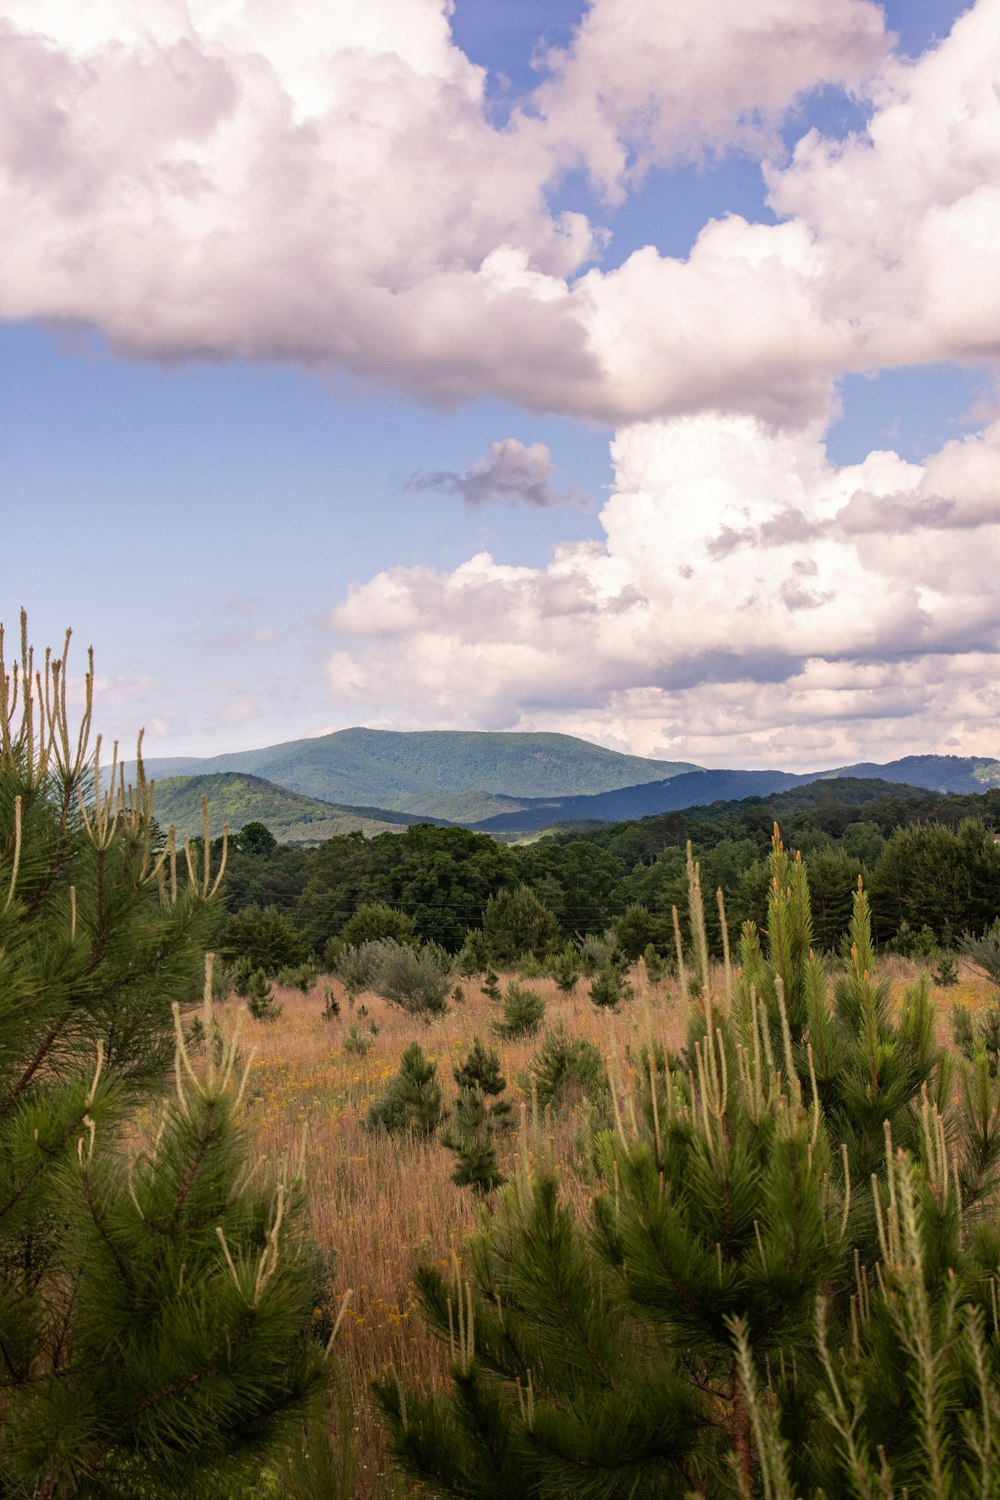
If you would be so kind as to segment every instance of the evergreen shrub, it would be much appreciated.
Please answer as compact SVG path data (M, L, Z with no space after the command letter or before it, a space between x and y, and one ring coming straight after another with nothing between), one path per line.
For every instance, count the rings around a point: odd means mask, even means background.
M494 1213L481 1219L452 1277L425 1263L415 1277L425 1316L450 1350L451 1380L446 1390L422 1391L393 1373L374 1385L401 1467L437 1496L617 1499L622 1496L808 1500L1000 1496L1000 1228L1000 1088L983 1054L959 1064L937 1046L926 974L895 1005L886 982L877 980L866 892L855 889L848 956L833 987L813 949L806 866L785 853L775 831L765 932L748 922L720 990L708 965L704 922L691 922L701 983L680 1053L657 1042L639 1051L635 1070L611 1089L614 1126L593 1136L599 1190L586 1210L545 1152L498 1191Z
M223 1495L258 1472L323 1382L321 1354L309 1339L315 1267L301 1179L253 1163L240 1118L240 1057L232 1036L217 1045L206 940L217 927L216 895L222 870L213 872L207 826L197 864L156 828L153 797L139 757L134 788L89 750L93 670L87 674L82 725L72 731L67 718L66 652L35 663L23 624L20 660L8 670L0 634L0 1495L50 1500ZM191 1010L202 991L201 1056L192 1052Z
M392 1078L380 1097L370 1107L367 1120L369 1130L382 1129L394 1135L412 1132L416 1135L430 1137L442 1122L442 1092L437 1077L437 1065L428 1059L419 1045L413 1042L403 1053L398 1073Z
M491 1023L491 1028L495 1035L506 1040L513 1040L533 1035L538 1031L545 1014L545 1000L539 993L524 985L511 981L503 994L501 1019Z

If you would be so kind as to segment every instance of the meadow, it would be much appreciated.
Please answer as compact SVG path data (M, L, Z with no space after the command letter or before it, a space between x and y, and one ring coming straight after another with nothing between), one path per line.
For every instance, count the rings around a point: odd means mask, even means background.
M250 1060L247 1121L256 1152L270 1157L299 1156L303 1140L314 1237L333 1258L333 1301L350 1287L352 1293L335 1343L336 1357L350 1378L358 1472L357 1500L397 1500L411 1491L393 1475L381 1426L368 1398L368 1381L391 1366L427 1385L444 1382L448 1353L424 1326L414 1299L412 1269L419 1257L450 1266L482 1206L474 1194L450 1181L455 1157L435 1141L403 1140L364 1128L368 1108L397 1070L403 1050L415 1040L435 1062L447 1105L458 1093L451 1072L478 1036L497 1048L519 1124L501 1151L501 1168L511 1175L522 1156L544 1151L561 1164L567 1191L585 1209L589 1189L573 1169L576 1139L589 1105L581 1098L556 1117L538 1117L517 1085L543 1035L508 1042L489 1036L498 1008L473 979L462 982L463 999L430 1023L368 993L351 1005L340 984L325 978L308 994L276 988L282 1015L276 1022L254 1021L234 998L223 1007L226 1028L240 1019L242 1048ZM624 1076L630 1053L650 1036L671 1048L682 1044L690 1004L674 979L650 985L641 962L631 975L636 997L612 1010L593 1006L585 979L567 996L550 979L529 982L547 1000L544 1029L562 1022L569 1036L593 1040L618 1076ZM950 1010L957 1003L981 1012L996 996L987 980L962 963L958 985L933 990L940 1043L951 1044ZM895 956L881 966L898 1000L918 973L913 963ZM374 1045L364 1056L344 1046L352 1026L373 1036ZM341 1014L324 1020L324 992L333 989Z

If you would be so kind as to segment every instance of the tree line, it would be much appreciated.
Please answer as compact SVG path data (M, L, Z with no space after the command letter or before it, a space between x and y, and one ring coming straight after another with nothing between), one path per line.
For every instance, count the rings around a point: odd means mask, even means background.
M814 942L818 949L835 952L846 933L859 875L873 898L875 941L880 948L922 958L954 947L965 932L981 932L1000 913L1000 792L977 797L941 795L844 780L782 794L588 830L571 829L523 846L506 845L465 829L417 823L401 834L336 836L313 850L279 844L262 824L249 824L232 842L223 896L230 919L219 946L234 955L250 952L265 969L309 961L332 966L342 944L401 935L371 926L370 908L391 908L414 939L456 954L487 925L492 931L492 963L553 951L586 937L613 931L622 954L633 961L649 948L669 962L675 950L672 910L677 907L687 942L686 843L691 840L706 892L724 891L732 944L747 920L764 927L768 894L768 847L776 818L806 862L810 885ZM706 915L710 952L721 957L723 943L717 907L710 901Z

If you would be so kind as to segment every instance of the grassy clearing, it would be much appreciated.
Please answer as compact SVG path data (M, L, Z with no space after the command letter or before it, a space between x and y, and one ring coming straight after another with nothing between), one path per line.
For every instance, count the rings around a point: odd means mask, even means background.
M540 1037L500 1042L488 1030L499 1009L472 981L464 983L465 1000L430 1025L369 994L351 1009L339 985L340 1017L325 1022L321 987L306 996L291 990L275 991L284 1013L276 1024L242 1019L242 1046L255 1053L248 1085L248 1127L262 1156L298 1155L305 1131L307 1171L315 1237L336 1259L336 1288L354 1291L336 1346L352 1378L359 1475L358 1500L386 1500L409 1493L392 1479L380 1429L366 1396L369 1379L394 1364L412 1381L443 1382L447 1356L424 1327L415 1306L411 1273L415 1258L425 1255L447 1266L460 1251L478 1210L474 1195L450 1182L454 1157L441 1146L369 1134L362 1124L370 1104L398 1068L402 1051L415 1040L437 1064L447 1103L457 1094L451 1071L479 1036L498 1048L511 1099L520 1100L516 1080L536 1051ZM528 981L547 1001L546 1027L563 1021L568 1035L594 1041L619 1075L626 1066L627 1049L640 1045L650 1031L670 1048L682 1044L688 1008L674 981L649 987L641 967L632 977L637 998L609 1013L591 1005L585 980L566 996L549 980ZM588 1105L582 1100L557 1120L530 1121L530 1105L521 1101L520 1126L502 1148L501 1168L510 1174L520 1154L545 1141L567 1170L567 1189L584 1207L588 1189L571 1171L574 1141ZM935 990L939 1042L950 1046L950 1010L958 1002L977 1012L991 1003L991 985L962 964L959 985ZM912 963L896 958L882 966L898 998L918 972ZM352 1023L365 1032L372 1022L379 1029L372 1050L362 1057L343 1046ZM224 1009L233 1023L240 1008L234 1000Z

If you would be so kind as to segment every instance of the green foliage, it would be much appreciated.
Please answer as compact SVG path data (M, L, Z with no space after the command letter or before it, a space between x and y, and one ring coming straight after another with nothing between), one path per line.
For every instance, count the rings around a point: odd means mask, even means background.
M481 929L473 928L467 931L456 961L457 970L463 977L470 978L486 972L490 967L490 956L488 946Z
M549 960L548 971L562 994L572 994L582 973L579 952L571 942L559 950Z
M993 1006L975 1019L965 1005L954 1005L951 1014L952 1033L956 1047L970 1063L980 1056L987 1058L991 1074L995 1077L1000 1059L1000 1008Z
M569 1038L563 1023L559 1022L555 1028L547 1031L526 1072L519 1076L518 1084L524 1094L535 1098L539 1107L557 1110L571 1106L581 1098L603 1100L608 1092L608 1072L600 1052L595 1044L583 1038Z
M311 963L306 962L298 965L292 965L286 966L279 970L275 976L275 982L281 987L298 989L301 993L306 994L313 988L319 976L317 968Z
M343 1045L345 1052L361 1057L366 1055L375 1047L375 1038L371 1032L362 1031L357 1024L353 1022L344 1038Z
M541 958L559 939L559 926L555 916L530 887L522 883L513 889L502 889L487 900L482 917L482 930L486 945L493 962L505 967L513 966L523 955L532 954Z
M392 1134L412 1133L418 1136L430 1137L438 1129L442 1115L442 1092L437 1077L437 1065L428 1059L419 1045L413 1042L403 1053L399 1071L390 1081L380 1098L371 1105L367 1119L368 1128L372 1130L380 1128Z
M533 1035L538 1031L545 1014L545 1000L538 992L516 982L510 982L503 994L501 1019L490 1023L494 1034L506 1040L513 1040Z
M340 934L341 941L348 947L356 947L370 941L390 939L396 942L416 945L417 941L413 919L385 902L369 902L362 904L345 923Z
M277 1021L282 1013L282 1008L274 1000L272 986L262 969L257 969L250 972L243 987L248 1013L257 1021Z
M633 989L618 967L611 965L606 965L595 972L590 982L590 997L593 1004L600 1008L613 1008L623 1001L633 998Z
M975 938L971 932L966 932L962 938L961 949L964 956L983 973L987 976L994 985L1000 988L1000 916L982 930L981 937Z
M668 971L668 966L666 961L652 944L648 944L644 950L642 956L648 983L653 986L661 983Z
M431 1016L445 1013L453 976L453 965L450 956L435 943L427 943L418 948L386 939L377 945L380 952L372 984L374 992L411 1013Z
M477 1039L465 1060L452 1070L460 1094L451 1111L447 1128L441 1135L442 1143L457 1156L453 1179L460 1186L470 1186L479 1194L488 1194L503 1182L496 1155L496 1137L512 1129L511 1104L502 1097L507 1082L501 1073L498 1054Z
M953 955L942 952L935 967L931 972L933 983L942 988L955 987L960 981L957 961Z
M322 1382L320 1353L308 1338L314 1278L302 1182L273 1175L251 1161L232 1083L239 1056L231 1038L217 1046L209 977L199 1032L209 1042L196 1060L184 1035L202 980L205 941L214 926L213 868L204 849L189 876L159 836L140 763L135 787L122 796L86 752L93 677L88 678L84 729L71 732L64 713L65 658L46 659L36 683L26 642L17 674L21 718L15 719L12 678L0 660L0 1258L0 1489L8 1497L186 1497L225 1492L267 1463L293 1417Z
M407 1388L398 1374L375 1385L401 1466L435 1494L617 1500L618 1496L821 1500L821 1496L996 1496L1000 1445L1000 1337L994 1312L1000 1241L992 1209L1000 1184L1000 1088L981 1054L958 1075L935 1043L925 980L910 989L898 1014L875 976L867 893L854 891L849 955L832 993L814 949L806 865L788 857L774 833L766 938L753 925L744 930L737 986L724 996L703 985L681 1055L651 1041L613 1097L614 1130L598 1130L592 1152L600 1183L586 1222L547 1161L499 1190L494 1213L481 1219L461 1258L464 1280L450 1281L428 1263L416 1275L425 1317L451 1348L451 1388L430 1393Z
M298 965L307 958L307 945L287 914L275 906L262 908L252 905L230 916L223 929L220 941L222 952L235 960L244 959L256 969L261 969L271 977L284 967Z
M638 902L631 902L614 925L614 929L617 946L628 962L636 962L646 948L655 945L664 946L671 938L667 922L663 917L656 916L645 906Z
M484 975L481 987L483 995L499 1004L501 996L499 977L491 967Z
M323 1019L329 1021L338 1018L340 1014L340 1006L332 986L324 984L323 991L324 1004L322 1014Z

